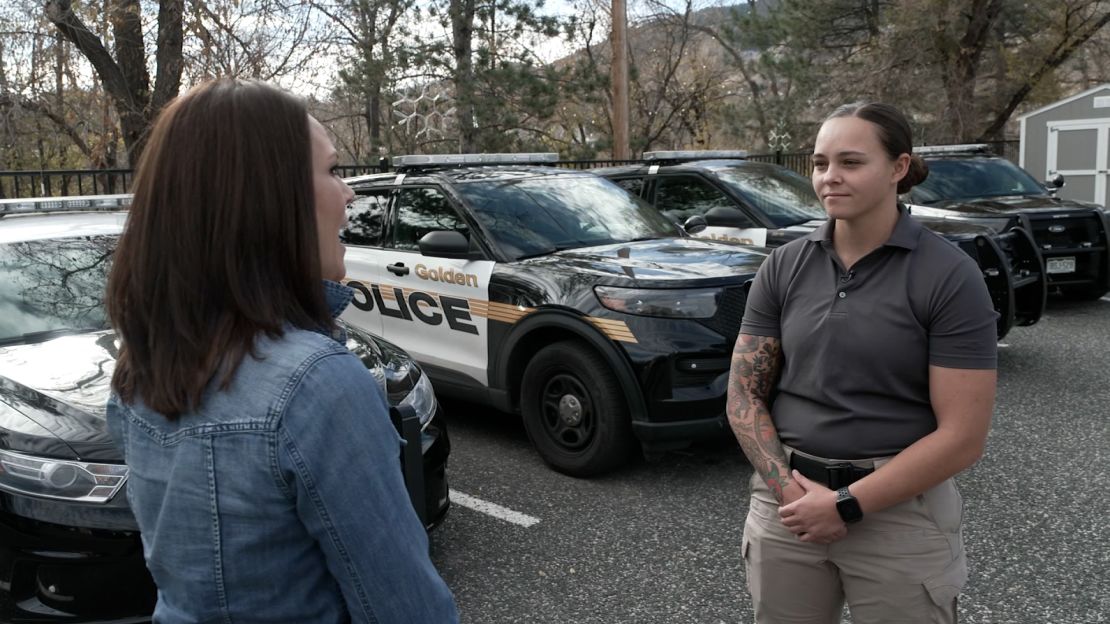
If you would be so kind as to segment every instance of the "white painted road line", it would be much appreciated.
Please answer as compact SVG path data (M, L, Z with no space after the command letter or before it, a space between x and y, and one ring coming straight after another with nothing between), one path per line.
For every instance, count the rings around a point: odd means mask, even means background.
M504 521L519 525L527 528L539 523L540 519L518 512L496 504L476 498L451 488L450 493L451 502L494 517Z
M1008 348L1010 345L1007 343L998 342L997 345L998 348Z
M1108 297L1101 297L1099 301L1110 302L1110 296L1106 296Z

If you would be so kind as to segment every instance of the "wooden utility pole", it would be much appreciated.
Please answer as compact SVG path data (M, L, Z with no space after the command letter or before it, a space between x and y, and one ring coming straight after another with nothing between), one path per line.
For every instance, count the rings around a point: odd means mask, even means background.
M629 130L629 93L628 84L629 76L626 37L627 21L626 0L612 0L611 10L612 14L612 31L611 35L612 53L611 76L612 124L613 139L612 158L619 160L630 159Z

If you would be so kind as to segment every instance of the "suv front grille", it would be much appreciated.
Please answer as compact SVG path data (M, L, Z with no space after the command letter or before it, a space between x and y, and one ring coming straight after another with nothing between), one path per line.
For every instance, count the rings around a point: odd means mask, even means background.
M1105 241L1100 239L1100 230L1097 215L1091 214L1054 218L1050 215L1030 215L1033 236L1037 244L1044 252L1071 251L1085 251L1105 247Z
M1088 214L1075 214L1054 218L1053 214L1043 215L1029 215L1033 237L1045 260L1047 282L1050 287L1070 287L1085 288L1093 284L1098 288L1105 284L1110 266L1107 261L1107 235L1097 214L1092 212Z
M730 347L734 342L739 332L742 318L746 303L748 285L725 288L720 297L716 314L711 318L699 322L719 333L726 338Z

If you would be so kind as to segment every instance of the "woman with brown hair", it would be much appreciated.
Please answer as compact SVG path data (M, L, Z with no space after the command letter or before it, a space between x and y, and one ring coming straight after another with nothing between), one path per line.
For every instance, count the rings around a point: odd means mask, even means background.
M752 287L733 356L727 409L730 425L755 470L742 547L757 623L836 624L846 601L856 624L903 622L955 622L957 596L968 575L961 534L962 501L953 479L982 455L991 417L996 383L996 314L980 272L970 257L911 218L896 197L927 177L927 166L912 153L910 125L899 111L882 103L862 103L840 107L822 124L814 146L812 183L828 214L827 222L810 235L775 250L760 269Z
M138 167L129 219L117 248L107 294L108 310L122 342L108 410L109 427L129 464L128 499L140 527L147 564L159 589L154 621L456 622L454 599L428 558L427 537L405 493L398 460L400 440L390 422L385 399L371 374L345 346L345 337L334 321L353 296L339 281L346 274L339 234L352 193L336 172L336 153L326 132L298 98L263 83L222 79L198 86L175 100L158 116Z

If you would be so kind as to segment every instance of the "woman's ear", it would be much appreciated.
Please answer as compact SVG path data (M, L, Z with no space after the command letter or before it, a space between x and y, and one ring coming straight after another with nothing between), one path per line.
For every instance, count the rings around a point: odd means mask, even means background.
M909 154L903 153L894 161L894 169L892 178L892 182L896 184L904 178L908 172L910 166L911 158Z

